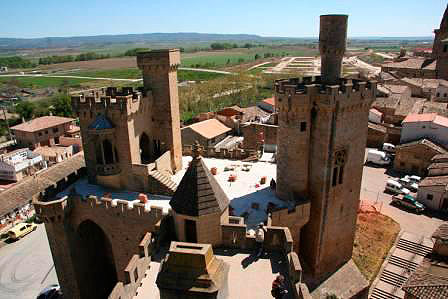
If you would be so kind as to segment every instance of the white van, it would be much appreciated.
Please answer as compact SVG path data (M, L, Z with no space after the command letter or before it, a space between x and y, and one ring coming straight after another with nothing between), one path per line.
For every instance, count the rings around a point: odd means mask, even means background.
M386 183L385 190L393 194L402 194L407 195L411 192L408 189L404 188L403 187L401 184L396 181L389 179Z
M372 149L370 151L369 149L367 156L366 163L371 163L379 165L386 165L390 164L391 161L385 152Z
M382 149L385 152L391 153L395 153L395 145L388 143L384 143Z

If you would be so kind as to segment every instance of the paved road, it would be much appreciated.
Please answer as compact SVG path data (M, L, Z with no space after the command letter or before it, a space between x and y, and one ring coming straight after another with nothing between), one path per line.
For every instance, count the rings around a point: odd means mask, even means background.
M29 234L22 239L10 244L6 244L0 243L0 299L35 299L38 293L44 288L49 285L58 283L46 234L44 224L38 225L37 230Z
M384 193L384 190L387 179L392 178L390 175L386 174L386 169L364 166L361 191L361 200L366 200L373 203L376 201L381 208L381 213L390 217L399 223L402 230L419 235L427 237L430 237L432 234L443 221L427 213L420 215L414 213L397 207L391 204L391 195Z

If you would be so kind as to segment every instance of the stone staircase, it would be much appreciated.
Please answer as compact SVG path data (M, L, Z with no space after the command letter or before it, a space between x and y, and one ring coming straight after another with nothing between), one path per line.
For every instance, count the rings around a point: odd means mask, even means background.
M158 170L154 170L149 173L150 179L150 184L151 184L153 188L152 188L155 192L159 192L156 194L161 194L170 196L173 195L177 188L177 184L171 180L171 178L165 175L159 171Z
M415 235L410 233L404 232L400 237L394 248L390 251L392 252L385 263L385 265L373 286L373 289L369 297L373 299L400 299L404 298L404 292L401 288L408 278L416 269L422 261L424 257L432 251L432 243L430 239L420 236Z

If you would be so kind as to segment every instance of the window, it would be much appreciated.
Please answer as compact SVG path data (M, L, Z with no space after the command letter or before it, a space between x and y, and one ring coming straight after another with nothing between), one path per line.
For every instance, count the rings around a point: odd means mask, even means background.
M300 131L302 132L306 131L307 123L305 122L301 122L300 125Z
M333 170L332 185L333 187L337 185L338 171L338 167L335 167Z
M439 97L440 97L440 92L437 92L436 96Z
M41 136L42 136L42 132L39 132L38 135Z
M53 128L53 133L56 133L60 130L58 128Z
M45 134L48 134L48 130L45 130Z
M404 162L400 162L400 166L403 167L405 166L405 163Z
M448 50L448 45L444 45L443 50L443 52L447 52Z
M433 201L433 195L431 194L427 194L427 198L426 199L431 201L432 199Z
M447 93L444 93L444 97L447 97Z

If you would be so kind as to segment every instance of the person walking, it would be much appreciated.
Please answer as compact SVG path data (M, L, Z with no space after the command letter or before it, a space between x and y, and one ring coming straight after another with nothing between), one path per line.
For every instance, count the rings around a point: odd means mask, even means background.
M262 223L260 223L256 231L255 235L257 255L255 256L258 258L262 256L264 249L264 241L265 233L264 224Z
M288 292L285 285L285 279L283 275L278 275L275 279L272 284L271 295L276 299L280 299L284 298L285 294L289 293Z

